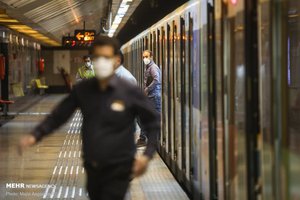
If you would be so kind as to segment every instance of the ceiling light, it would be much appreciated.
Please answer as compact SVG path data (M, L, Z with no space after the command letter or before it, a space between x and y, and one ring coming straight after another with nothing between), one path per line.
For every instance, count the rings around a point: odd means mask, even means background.
M18 31L23 33L30 34L39 33L37 31L33 30L18 30Z
M26 25L20 24L3 24L6 26L11 29L16 31L27 35L35 39L39 40L44 43L54 46L60 46L60 43L57 42L42 34L37 31ZM19 21L15 19L11 18L5 14L0 14L0 23L19 23ZM10 41L12 41L11 34L10 36ZM22 44L24 43L23 41Z
M122 1L116 15L112 24L109 30L108 36L111 37L112 37L117 29L123 18L128 10L130 5L126 4L129 3L130 3L134 0L122 0Z
M15 23L20 22L18 20L6 18L0 18L0 24L1 22L6 23Z

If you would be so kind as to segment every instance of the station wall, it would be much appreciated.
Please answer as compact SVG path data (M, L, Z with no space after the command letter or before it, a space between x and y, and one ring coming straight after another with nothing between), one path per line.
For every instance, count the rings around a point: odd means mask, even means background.
M75 83L75 78L78 68L84 64L83 61L83 56L88 54L88 50L68 50L62 49L54 50L50 49L52 50L42 50L42 58L44 58L45 62L45 71L43 75L45 79L45 83L50 86L49 91L50 93L63 92L65 91L65 83L61 74L58 72L57 67L63 67L66 71L71 77L72 84L74 85Z
M16 92L16 85L23 90L24 93L26 94L28 86L33 78L37 77L38 73L37 66L37 62L40 57L41 45L35 41L30 38L15 32L11 30L4 27L0 27L0 57L3 57L5 61L4 63L5 72L5 76L1 78L0 85L0 95L2 99L13 99L19 96L20 92Z

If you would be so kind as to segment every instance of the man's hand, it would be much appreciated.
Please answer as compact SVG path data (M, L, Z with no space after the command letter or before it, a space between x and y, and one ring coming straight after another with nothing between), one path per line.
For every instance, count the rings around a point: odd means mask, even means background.
M144 155L143 155L136 157L136 158L133 165L133 177L138 177L142 175L146 172L150 159L146 156Z
M149 93L147 86L144 90L144 93L147 97Z
M35 143L36 145L36 138L32 135L29 134L21 138L19 143L18 148L19 155L22 155L23 151L27 148L34 145Z

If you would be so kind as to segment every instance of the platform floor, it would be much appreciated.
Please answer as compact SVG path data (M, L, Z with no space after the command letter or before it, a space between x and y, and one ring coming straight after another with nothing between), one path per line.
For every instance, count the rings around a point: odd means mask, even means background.
M51 110L65 95L51 95L39 100L36 104L21 112L11 121L0 127L0 199L11 199L15 200L22 199L28 199L32 200L39 199L75 199L82 200L88 198L85 188L85 172L82 166L81 155L81 144L80 131L82 118L81 114L78 110L71 119L60 129L37 145L29 149L22 156L18 156L16 147L19 140L20 136L31 131ZM125 200L184 200L188 198L159 156L157 154L152 162L146 174L142 177L133 180ZM14 183L19 183L18 188L14 188ZM143 149L139 149L140 154ZM13 106L18 107L18 105Z

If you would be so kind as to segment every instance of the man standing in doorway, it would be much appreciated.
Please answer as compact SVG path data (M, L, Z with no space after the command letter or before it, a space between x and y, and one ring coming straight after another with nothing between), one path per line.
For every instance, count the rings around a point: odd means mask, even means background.
M92 63L90 56L85 56L83 57L84 65L79 68L78 67L78 71L76 75L76 82L78 82L82 80L91 78L95 77L95 75Z
M160 117L161 109L161 71L159 67L154 63L153 59L153 55L151 51L146 49L143 53L143 61L145 65L146 68L144 72L144 92L150 100L155 107L156 110ZM137 146L145 146L147 143L147 133L141 123L138 124L141 126L141 133L139 138L137 142Z

